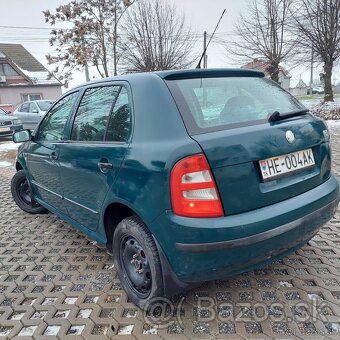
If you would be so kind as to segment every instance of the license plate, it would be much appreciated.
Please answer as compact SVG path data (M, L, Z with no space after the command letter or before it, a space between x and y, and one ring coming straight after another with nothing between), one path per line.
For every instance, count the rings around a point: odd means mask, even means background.
M10 128L6 127L1 127L0 130L0 132L5 132L10 131Z
M266 181L283 176L288 173L295 172L299 170L315 166L315 162L313 154L312 149L304 150L288 154L270 158L263 160L259 161L261 171L263 180Z

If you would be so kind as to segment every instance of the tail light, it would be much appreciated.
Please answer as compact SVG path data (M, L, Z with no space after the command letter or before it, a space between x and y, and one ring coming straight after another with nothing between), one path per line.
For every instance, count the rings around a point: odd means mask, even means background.
M171 198L173 211L176 215L190 217L219 217L224 215L223 210L219 194L208 163L205 156L202 154L197 154L199 155L190 156L183 159L176 163L171 172L171 180L170 184L171 190Z

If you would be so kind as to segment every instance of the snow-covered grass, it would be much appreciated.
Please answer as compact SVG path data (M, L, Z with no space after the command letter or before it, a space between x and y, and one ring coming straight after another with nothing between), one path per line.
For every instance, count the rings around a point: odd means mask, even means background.
M326 120L339 120L340 118L340 102L324 102L326 103L321 103L310 107L310 111L315 115Z

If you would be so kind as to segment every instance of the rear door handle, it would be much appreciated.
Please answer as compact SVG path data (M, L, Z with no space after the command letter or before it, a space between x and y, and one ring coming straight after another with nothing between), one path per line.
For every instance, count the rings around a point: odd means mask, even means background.
M98 162L98 166L101 171L103 170L106 171L104 170L109 170L113 169L113 167L112 163L100 162Z

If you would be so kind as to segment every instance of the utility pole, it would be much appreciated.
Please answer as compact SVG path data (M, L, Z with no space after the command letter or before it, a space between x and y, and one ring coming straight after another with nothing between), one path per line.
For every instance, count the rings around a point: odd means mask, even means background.
M85 52L85 61L84 65L85 73L86 82L90 81L89 70L87 56L87 50L85 44L84 36L83 35L81 42L82 40L82 47Z
M86 62L86 63L84 67L85 67L85 72L86 82L90 81L89 73L89 69L87 61Z
M310 94L312 97L313 83L313 72L314 56L314 51L312 47L311 62L311 67L310 82Z
M207 46L207 33L208 32L204 31L204 35L203 50L204 55L203 60L203 68L207 68L207 56L206 52Z
M114 57L113 55L114 67L114 76L118 75L117 74L117 37L117 22L118 24L117 15L117 0L115 0L114 3L114 38L113 51Z

